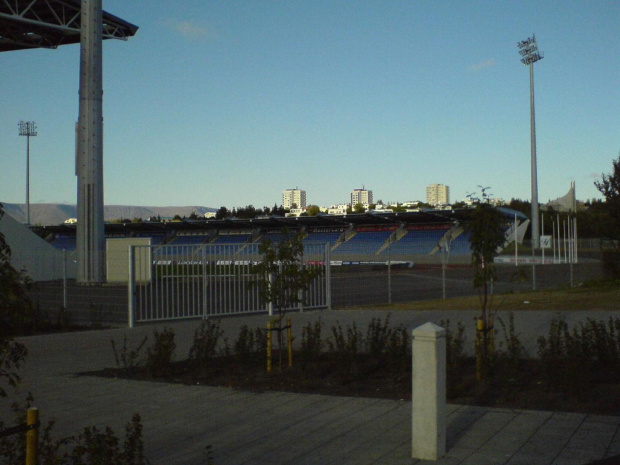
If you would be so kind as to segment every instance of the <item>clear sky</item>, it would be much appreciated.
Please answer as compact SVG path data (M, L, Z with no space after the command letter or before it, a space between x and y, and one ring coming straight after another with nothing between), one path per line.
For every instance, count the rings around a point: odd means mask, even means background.
M364 186L373 191L375 201L425 200L425 187L433 182L449 185L453 202L484 185L496 197L530 199L529 73L518 55L517 42L535 34L544 59L534 64L539 193L541 203L564 195L575 180L579 200L600 197L592 182L609 171L620 150L620 4L617 0L570 1L302 0L271 1L153 0L145 1L103 0L104 10L139 26L136 36L127 41L104 41L104 175L106 204L165 206L198 205L214 207L269 206L281 203L281 190L297 187L306 190L308 203L324 206L348 202L350 190ZM78 113L79 46L0 53L0 202L25 203L26 139L18 136L18 120L36 121L39 135L31 140L31 202L76 203L74 126Z

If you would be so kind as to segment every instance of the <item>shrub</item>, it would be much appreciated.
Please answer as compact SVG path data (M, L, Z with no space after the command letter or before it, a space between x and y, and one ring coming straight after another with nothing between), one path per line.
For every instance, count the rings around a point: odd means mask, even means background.
M38 448L38 464L43 465L146 465L147 461L144 455L144 447L140 414L134 413L131 421L126 424L126 429L125 439L121 448L119 439L111 428L106 426L103 432L93 426L85 427L80 434L59 439L53 439L54 420L48 421L46 425L40 428ZM16 434L0 438L0 453L1 463L12 464L25 464L26 434ZM14 421L16 425L26 424L26 411L31 407L33 399L30 394L26 397L24 405L14 401L10 408L14 415ZM0 431L8 426L0 420Z
M176 344L174 340L175 336L174 330L171 328L164 328L161 333L156 329L153 331L154 341L153 345L147 350L146 367L151 375L152 376L161 376L167 374L169 371L171 363L175 356Z
M401 375L404 373L409 371L411 367L411 338L409 332L402 324L400 327L390 329L386 338L386 344L383 352L385 357L386 364L391 371L395 374Z
M603 322L590 319L571 330L563 318L554 318L551 323L547 339L541 336L538 340L538 352L542 366L542 374L546 379L550 389L576 395L583 394L595 376L603 377L602 381L611 381L618 378L617 372L620 367L620 339L618 335L620 328L620 319L610 319L607 325Z
M147 335L135 349L130 350L127 345L127 336L124 334L123 340L123 344L121 348L117 350L116 344L113 339L110 340L114 354L116 366L128 373L132 372L136 369L144 365L144 358L141 352L148 339Z
M620 251L616 250L603 250L601 253L601 263L604 274L608 277L612 278L616 278L620 277Z
M337 320L336 325L332 326L332 337L327 339L326 342L331 352L336 354L340 369L339 373L345 377L349 376L352 372L355 366L357 358L360 353L363 346L363 336L361 332L357 327L355 322L344 330Z
M526 354L525 349L516 331L514 323L514 314L510 311L508 318L508 326L504 323L503 319L498 317L498 320L502 328L503 336L503 341L499 341L500 353L500 357L507 359L510 364L514 367L517 367L518 363Z
M465 369L467 358L464 352L465 343L466 339L465 334L465 326L459 321L454 332L450 325L450 320L441 320L439 324L446 330L446 387L448 397L453 398L457 397L463 389L463 384L457 383Z
M208 320L204 320L194 333L193 343L189 352L189 360L193 362L197 366L203 365L217 355L218 343L224 331L220 329L220 325L219 321Z
M390 331L388 327L390 315L388 314L382 323L379 318L373 318L369 323L366 334L365 345L366 352L375 358L380 359L385 349L390 333Z
M262 364L266 359L266 343L267 338L266 329L260 328L250 329L247 325L243 325L233 348L235 358L238 364L244 366L250 366L254 364Z
M300 355L301 363L303 367L308 367L314 362L318 361L322 353L324 345L324 342L322 338L322 330L323 324L320 319L312 323L308 322L306 326L302 328L302 335Z

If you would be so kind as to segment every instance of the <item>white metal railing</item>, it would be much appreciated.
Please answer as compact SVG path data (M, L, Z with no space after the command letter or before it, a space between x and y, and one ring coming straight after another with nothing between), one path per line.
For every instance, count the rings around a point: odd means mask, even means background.
M253 271L253 265L261 261L261 255L258 251L258 244L204 244L200 245L129 245L128 310L129 326L142 322L195 318L271 311L259 299L258 287L252 284L259 278ZM304 243L303 265L321 269L321 273L310 286L301 305L294 310L331 308L331 298L329 260L329 246L321 243Z

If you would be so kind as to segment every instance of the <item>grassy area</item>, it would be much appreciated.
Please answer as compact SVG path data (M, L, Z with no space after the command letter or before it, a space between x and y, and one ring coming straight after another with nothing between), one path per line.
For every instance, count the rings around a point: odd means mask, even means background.
M620 279L611 281L599 281L586 283L578 288L553 290L546 290L498 295L494 296L492 308L495 309L515 311L520 310L574 310L578 311L589 310L620 310ZM447 299L437 299L378 306L373 306L373 309L383 309L392 311L403 310L475 310L480 308L479 296L469 296Z

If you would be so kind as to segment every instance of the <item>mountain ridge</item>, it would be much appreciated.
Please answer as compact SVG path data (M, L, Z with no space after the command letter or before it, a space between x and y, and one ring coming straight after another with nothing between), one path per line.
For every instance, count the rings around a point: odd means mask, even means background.
M202 217L205 213L218 211L216 208L200 206L142 206L120 205L104 205L104 221L139 218L143 220L153 217L171 218L176 215L189 217L193 212ZM68 219L77 217L77 206L69 204L47 203L30 204L30 224L35 225L49 226L62 224ZM3 203L4 211L20 223L27 223L27 218L26 204Z

